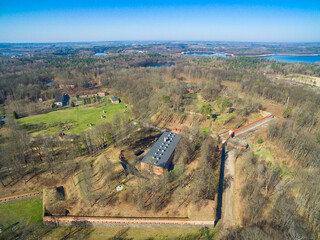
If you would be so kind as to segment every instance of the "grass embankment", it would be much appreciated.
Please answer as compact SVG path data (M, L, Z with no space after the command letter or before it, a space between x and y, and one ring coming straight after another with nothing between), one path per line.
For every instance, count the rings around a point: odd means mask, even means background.
M137 240L142 239L177 239L181 238L192 239L196 239L200 236L215 235L215 229L213 229L208 232L204 232L203 230L191 228L190 229L158 228L128 228L114 227L110 228L96 227L83 228L75 227L58 227L56 228L51 228L42 239L63 239L68 236L71 239L77 239L82 238L99 240L100 239L133 239ZM4 227L5 229L16 223L23 223L30 225L42 222L42 198L36 198L34 199L23 200L19 201L0 205L0 222ZM48 228L41 224L42 228ZM0 238L1 240L1 233Z
M18 201L13 202L0 205L0 224L1 224L6 228L18 222L20 223L24 221L28 224L30 224L38 222L42 222L42 199L40 198L33 198L35 199L30 199ZM25 220L23 219L28 218Z
M100 227L98 228L93 228L86 230L89 232L85 239L92 239L96 240L103 239L132 239L136 240L157 239L167 239L165 240L174 239L215 239L216 229L212 229L208 231L202 229L188 228L122 228L118 227L106 228ZM72 228L68 227L60 227L55 229L47 236L43 239L63 239L63 237L67 235L70 236L70 239L79 239L84 235L81 231L74 234L68 235L71 231Z
M124 107L124 103L119 104L108 104L101 106L100 104L98 107L89 105L81 106L59 110L51 112L45 114L41 114L18 119L18 123L25 127L32 136L36 135L40 133L45 133L50 135L54 135L59 133L60 129L64 129L67 125L69 129L63 132L73 134L78 134L88 128L90 123L94 126L98 125L104 122L112 120L114 114L119 113L123 113L124 110L128 111L128 109ZM102 114L106 118L101 118Z

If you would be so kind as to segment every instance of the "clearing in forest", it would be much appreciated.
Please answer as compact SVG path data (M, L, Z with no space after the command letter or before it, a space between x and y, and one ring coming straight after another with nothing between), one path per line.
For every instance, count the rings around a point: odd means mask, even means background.
M18 123L27 129L28 132L32 135L36 135L40 133L45 133L51 135L59 134L62 129L65 133L74 134L78 134L86 129L90 127L90 125L95 126L111 120L113 119L114 114L120 113L123 114L128 114L128 108L124 108L125 104L122 102L119 104L106 104L95 106L90 105L80 106L72 108L72 107L43 114L25 117L20 119L18 119Z

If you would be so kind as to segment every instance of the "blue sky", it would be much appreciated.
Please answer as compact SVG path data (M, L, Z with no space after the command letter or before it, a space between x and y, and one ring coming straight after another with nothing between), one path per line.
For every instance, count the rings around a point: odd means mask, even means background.
M266 0L238 1L218 0L214 1L166 0L142 0L138 1L120 0L106 1L98 0L77 1L45 0L41 1L29 0L0 0L0 42L56 42L79 41L147 40L181 40L232 41L283 42L320 42L320 0L301 1L280 1Z

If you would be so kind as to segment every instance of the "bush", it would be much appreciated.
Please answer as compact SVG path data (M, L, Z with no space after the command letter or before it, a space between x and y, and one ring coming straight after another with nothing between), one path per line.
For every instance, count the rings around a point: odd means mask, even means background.
M222 110L226 109L228 107L232 107L232 103L230 102L231 101L225 98L222 103Z
M292 112L292 108L293 107L289 106L284 110L283 115L284 118L289 118L291 116Z
M204 104L203 106L202 104L201 111L204 116L210 115L212 111L212 106L209 104Z
M17 111L13 111L13 117L14 119L18 119L19 117L17 113L15 112Z
M258 144L262 144L263 142L263 141L260 137L257 141Z

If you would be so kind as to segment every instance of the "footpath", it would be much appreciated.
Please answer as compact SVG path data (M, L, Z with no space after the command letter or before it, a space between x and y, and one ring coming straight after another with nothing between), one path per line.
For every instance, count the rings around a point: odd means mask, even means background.
M12 196L7 197L3 198L0 198L0 205L3 204L11 202L23 200L35 198L43 196L42 195L42 191L38 192L36 192L24 194Z

